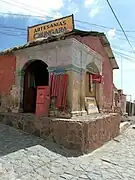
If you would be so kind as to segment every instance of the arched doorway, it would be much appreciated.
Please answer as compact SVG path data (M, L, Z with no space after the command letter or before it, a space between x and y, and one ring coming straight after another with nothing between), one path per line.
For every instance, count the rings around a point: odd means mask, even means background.
M96 95L97 87L96 83L93 83L91 77L92 74L100 74L98 68L95 63L91 62L93 63L89 63L86 67L86 74L85 78L86 88L86 96L89 97L95 97L96 99Z
M28 113L35 113L36 109L36 102L37 90L37 86L48 86L49 82L49 74L47 68L47 64L40 60L35 60L25 65L27 66L24 69L24 74L23 91L23 112Z

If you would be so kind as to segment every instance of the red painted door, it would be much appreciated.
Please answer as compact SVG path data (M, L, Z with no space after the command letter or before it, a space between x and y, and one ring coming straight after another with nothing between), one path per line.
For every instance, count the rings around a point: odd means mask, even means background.
M38 86L37 88L37 92L36 107L36 115L39 116L48 116L49 111L50 99L50 87L48 86Z

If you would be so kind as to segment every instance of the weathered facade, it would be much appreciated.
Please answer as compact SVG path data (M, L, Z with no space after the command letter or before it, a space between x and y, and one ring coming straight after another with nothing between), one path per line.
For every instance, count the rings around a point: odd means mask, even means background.
M123 90L119 89L117 89L113 84L113 111L116 112L120 113L122 115L126 115L126 96L127 95L123 94Z
M16 108L15 104L11 105L11 110L12 112L12 107L14 107L19 111L23 112L22 105L23 104L24 76L26 66L36 60L39 60L44 62L48 67L48 71L52 72L56 72L58 69L58 72L64 72L68 74L68 80L69 82L67 90L67 106L69 107L71 114L78 113L76 114L81 113L80 114L85 112L85 104L84 100L86 95L85 93L87 88L85 83L86 71L89 70L89 66L93 67L97 67L96 68L95 74L97 70L101 75L102 73L102 61L101 56L92 50L91 50L86 46L78 41L74 38L70 38L72 39L68 39L54 42L47 44L40 45L33 47L21 50L14 52L14 56L8 56L10 62L10 57L14 58L16 62L16 69L11 69L11 72L15 75L12 80L13 80L13 84L10 88L14 87L14 91L12 94L10 91L11 97L13 93L15 93L16 101L18 101L18 103L16 103L17 107ZM98 92L97 93L97 97L99 100L99 104L101 104L100 101L101 103L102 94ZM1 56L1 60L5 58L5 56Z
M102 75L103 79L102 83L103 87L103 92L102 107L105 112L110 112L112 108L113 102L113 69L118 69L118 66L114 56L111 50L109 43L104 34L101 34L103 33L97 35L93 33L92 35L87 34L82 36L76 36L77 39L81 42L85 44L96 52L101 56L102 68Z
M103 40L103 35L97 36L90 35L82 36L83 35L74 35L68 36L68 39L38 45L15 51L11 54L13 55L8 57L12 57L16 62L16 69L10 69L15 75L13 78L15 82L12 85L14 89L12 93L16 93L16 105L13 105L13 107L17 106L15 111L23 112L23 103L24 77L25 71L27 66L35 61L39 60L45 63L47 68L48 73L51 72L64 73L68 74L67 100L67 104L68 108L72 114L79 114L86 113L85 109L85 97L95 97L98 107L100 111L106 111L111 112L113 104L113 69L118 67L112 53L110 58L106 51L105 40ZM98 74L102 76L102 83L92 83L92 90L90 90L89 74ZM7 58L7 56L1 56L1 59Z
M14 91L16 75L16 57L14 56L0 56L0 87L0 108L2 112L7 111L11 111L14 107L16 103L15 97L16 95Z
M111 114L107 116L103 114L101 118L99 113L108 112L106 113L113 112L113 69L118 68L117 64L107 40L103 33L83 32L77 30L71 33L68 33L63 36L52 37L45 39L32 42L20 47L11 49L0 53L0 66L3 71L3 77L5 77L5 87L0 89L1 97L1 104L0 108L1 112L31 113L35 113L39 115L60 118L70 118L65 121L56 119L54 124L54 120L49 120L48 128L49 136L54 136L52 131L56 130L61 123L68 127L68 131L69 133L71 128L73 133L70 139L71 143L74 147L76 142L72 138L76 138L76 134L82 132L82 138L79 143L79 147L84 153L90 149L94 149L110 139L118 135L119 130L120 116L116 114ZM64 74L68 81L63 82L63 89L67 89L64 93L66 98L65 103L65 109L58 108L55 101L59 101L57 97L51 95L49 91L45 94L42 87L47 87L52 89L51 78L50 74L56 77L54 83L57 79L61 80ZM24 126L29 126L30 121L21 121L21 127L20 122L18 118L16 127L25 130ZM93 135L88 130L94 126L88 123L93 121L96 126L95 135L95 140L92 140ZM106 128L106 135L100 139L100 143L93 141L98 141L99 135L97 135L100 128L104 131ZM8 68L8 72L11 76L7 76L6 64L5 62L10 61L10 68ZM64 140L59 141L67 147L70 145ZM57 133L58 142L64 135ZM46 108L47 115L39 112ZM94 116L88 116L92 113L96 113L99 115L94 118ZM75 125L73 128L70 121L75 121ZM113 125L109 138L107 137L111 127ZM8 119L7 124L15 124ZM85 129L89 133L89 137L84 133ZM42 137L41 129L38 129L39 133L38 134ZM38 95L38 86L40 91L39 99L37 99ZM59 90L61 84L55 84ZM87 122L81 124L85 118ZM93 143L98 144L95 148ZM32 134L36 134L34 129L33 131ZM42 103L38 101L42 98ZM80 129L75 128L80 125ZM47 101L43 102L46 97ZM43 121L39 120L42 125ZM33 127L36 128L35 122ZM2 79L0 83L3 83ZM91 107L91 101L93 102ZM56 123L57 127L54 127ZM101 120L106 119L105 121ZM52 125L53 122L53 129Z

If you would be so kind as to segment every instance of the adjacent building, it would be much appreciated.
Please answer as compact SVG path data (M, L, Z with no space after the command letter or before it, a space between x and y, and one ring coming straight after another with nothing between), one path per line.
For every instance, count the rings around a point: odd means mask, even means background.
M126 113L126 95L124 94L122 89L118 89L114 86L116 85L113 85L113 111L116 112L120 113L121 115L125 115Z

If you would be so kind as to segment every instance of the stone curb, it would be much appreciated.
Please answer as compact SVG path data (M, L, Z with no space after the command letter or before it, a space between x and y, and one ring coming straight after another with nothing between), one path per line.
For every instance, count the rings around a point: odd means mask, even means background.
M120 125L120 134L124 132L132 123L130 122L121 122Z

